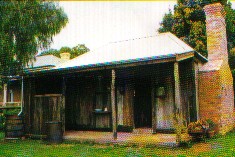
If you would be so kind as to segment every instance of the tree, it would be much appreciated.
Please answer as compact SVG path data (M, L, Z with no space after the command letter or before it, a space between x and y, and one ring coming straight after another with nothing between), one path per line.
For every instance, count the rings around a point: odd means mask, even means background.
M165 32L169 31L173 33L194 48L198 52L207 57L207 44L205 19L205 14L202 8L207 4L219 2L223 5L226 13L226 24L228 44L228 48L229 52L235 45L235 26L234 28L235 20L235 12L232 8L230 3L225 0L178 0L174 8L174 14L170 11L163 17L163 21L161 22L161 26L158 31L161 32ZM235 67L232 63L235 57L229 53L230 68L235 68Z
M48 47L52 41L52 37L56 34L67 24L68 20L67 16L57 3L51 2L46 2L41 0L9 1L0 1L0 59L0 73L5 76L14 75L16 71L21 68L15 69L11 67L22 67L28 64L29 61L32 60L37 53L39 49L49 48Z
M59 51L56 49L49 49L49 50L41 52L40 55L40 56L47 55L53 55L59 57L61 57L59 55Z
M71 58L75 58L75 57L83 54L89 51L90 51L89 48L86 47L85 44L78 44L78 45L72 48L71 57Z
M159 32L167 32L171 31L172 27L174 23L174 19L171 9L169 9L169 13L166 13L164 16L163 20L161 24L161 27L159 28Z
M60 57L60 53L67 52L69 52L71 55L71 59L72 59L89 51L89 48L86 47L85 44L78 44L78 45L72 48L66 47L61 47L61 49L60 50L52 49L51 49L47 51L44 51L39 55L44 56L42 55L47 55L51 54L55 56Z

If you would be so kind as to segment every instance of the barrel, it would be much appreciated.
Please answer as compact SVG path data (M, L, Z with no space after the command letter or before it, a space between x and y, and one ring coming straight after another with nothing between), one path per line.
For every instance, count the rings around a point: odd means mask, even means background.
M46 137L47 142L52 143L62 143L63 141L62 124L62 122L60 121L48 121L47 123L46 121L47 131L47 139Z
M24 136L23 123L23 118L17 115L6 115L5 130L5 138L20 138Z

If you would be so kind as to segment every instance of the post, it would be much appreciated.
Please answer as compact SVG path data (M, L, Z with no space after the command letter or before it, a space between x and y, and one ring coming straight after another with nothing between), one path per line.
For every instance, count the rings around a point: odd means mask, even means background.
M194 75L195 85L194 89L195 87L195 98L196 110L197 114L196 112L197 116L197 120L199 120L199 108L198 93L198 70L199 72L198 66L198 62L197 64L194 60L193 63L193 69Z
M32 80L34 79L30 78L32 79L27 79L25 91L25 97L28 97L28 101L25 101L25 112L26 110L25 115L26 115L25 118L25 131L26 133L30 133L31 131L32 124L31 121L31 117L32 113L31 110L31 106L32 98L33 98L31 94L32 88ZM28 115L28 119L27 117Z
M65 77L61 78L63 79L62 82L62 105L60 109L60 115L61 113L60 117L61 116L62 127L62 131L65 132L65 102L66 88L66 78Z
M6 106L7 98L7 84L5 82L4 87L3 91L4 89L3 93L4 91L3 95L4 93L3 100L3 106Z
M157 126L156 111L155 95L154 81L154 77L152 77L151 80L151 96L152 110L152 133L155 134L156 132Z
M181 140L181 135L182 119L182 111L181 100L180 85L179 68L179 64L180 63L176 62L174 64L174 72L175 88L175 115L176 125L175 123L176 127L175 125L176 133L176 141L178 144Z
M176 62L174 64L174 73L175 87L175 104L178 110L182 109L181 108L180 92L180 85L179 70L179 64L180 63Z
M24 98L24 77L22 76L21 89L21 107L23 113Z
M112 74L111 89L111 98L112 114L112 121L113 133L113 137L115 141L117 138L117 117L116 110L116 106L115 101L116 103L115 96L115 71L116 70L112 69Z

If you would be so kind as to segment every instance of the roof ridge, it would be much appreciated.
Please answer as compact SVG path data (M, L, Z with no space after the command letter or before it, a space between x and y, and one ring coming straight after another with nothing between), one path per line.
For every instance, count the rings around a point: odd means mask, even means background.
M130 41L133 40L137 40L142 39L156 37L164 34L166 33L159 33L155 35L144 36L142 37L138 37L130 39L123 40L110 42L108 43L112 44L117 43Z
M190 45L187 44L182 40L170 32L166 35L168 35L171 40L172 40L179 46L185 50L186 50L184 46L181 45L178 41L180 41L184 44L188 46L193 49ZM176 39L175 41L175 38L180 39L177 41Z
M52 54L47 54L45 55L37 55L34 57L41 57L50 56L55 57L59 59L62 59Z

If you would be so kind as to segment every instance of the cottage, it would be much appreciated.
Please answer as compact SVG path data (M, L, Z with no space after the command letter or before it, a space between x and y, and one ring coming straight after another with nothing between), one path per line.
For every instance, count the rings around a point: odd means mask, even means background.
M117 138L117 130L132 130L138 128L150 128L152 133L173 131L175 127L175 114L182 114L182 122L186 127L187 124L200 118L209 118L215 121L218 125L217 131L223 134L234 128L234 119L233 115L234 109L233 79L229 68L228 61L226 31L223 7L218 3L205 6L207 32L208 50L208 58L204 57L171 33L163 33L153 36L111 43L99 49L87 53L73 59L57 65L51 69L26 72L24 76L24 89L23 110L25 117L26 134L45 134L45 121L62 121L63 130L112 130L114 138Z

